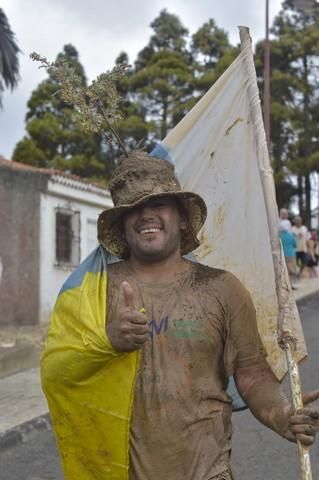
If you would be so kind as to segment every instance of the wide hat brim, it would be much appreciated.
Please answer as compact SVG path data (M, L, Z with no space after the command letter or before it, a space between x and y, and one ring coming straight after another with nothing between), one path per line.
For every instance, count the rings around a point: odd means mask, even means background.
M188 228L181 231L181 254L184 255L196 249L200 245L196 235L202 227L206 219L207 213L207 208L203 199L198 195L192 192L177 191L149 194L142 197L137 201L130 204L107 208L99 215L97 227L98 231L98 239L101 245L110 253L121 258L127 258L129 255L129 249L123 233L122 222L122 218L124 214L143 203L155 197L165 197L170 196L174 197L182 203L188 218Z

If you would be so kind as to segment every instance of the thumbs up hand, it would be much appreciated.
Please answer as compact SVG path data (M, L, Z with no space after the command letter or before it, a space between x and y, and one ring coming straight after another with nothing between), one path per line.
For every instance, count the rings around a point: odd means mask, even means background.
M113 348L120 352L129 352L142 348L148 337L149 330L146 315L137 310L135 303L134 293L132 287L127 281L123 281L120 286L119 299L117 311L114 318L106 324L106 331Z

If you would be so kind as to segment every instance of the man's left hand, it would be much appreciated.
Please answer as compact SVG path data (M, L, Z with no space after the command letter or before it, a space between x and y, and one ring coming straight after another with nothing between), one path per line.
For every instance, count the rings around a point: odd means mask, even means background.
M289 418L288 420L289 424L285 437L290 441L294 442L299 441L305 446L309 446L314 443L315 437L319 430L319 405L314 404L312 403L319 399L319 390L315 390L315 391L303 394L303 399L304 407L296 413L292 413L291 407L287 413Z

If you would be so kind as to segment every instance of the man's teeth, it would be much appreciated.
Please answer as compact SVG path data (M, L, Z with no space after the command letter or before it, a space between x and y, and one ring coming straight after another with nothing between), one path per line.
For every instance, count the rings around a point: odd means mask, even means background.
M146 229L141 230L140 234L141 232L141 234L150 233L155 233L160 231L160 228L150 228Z

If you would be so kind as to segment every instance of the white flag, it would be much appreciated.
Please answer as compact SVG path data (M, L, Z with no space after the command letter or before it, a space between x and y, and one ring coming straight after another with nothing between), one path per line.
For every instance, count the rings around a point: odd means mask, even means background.
M276 272L273 259L282 263L282 252L274 250L274 231L278 241L278 214L261 113L251 42L246 43L240 54L220 78L152 153L169 158L175 165L176 173L184 190L196 192L204 198L208 208L208 217L199 237L202 245L193 253L201 263L230 271L236 275L250 292L257 312L258 329L267 355L267 361L278 379L282 379L287 370L287 364L285 354L278 345L278 303L276 289ZM277 276L284 308L284 323L281 328L290 331L297 341L296 359L300 360L307 354L298 312L290 289L286 270L284 266Z

